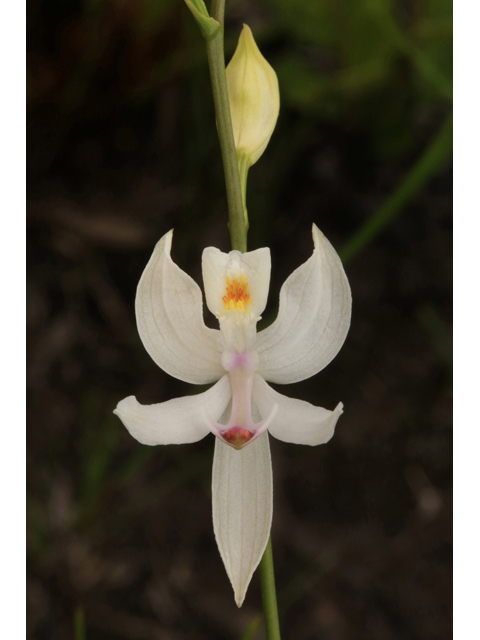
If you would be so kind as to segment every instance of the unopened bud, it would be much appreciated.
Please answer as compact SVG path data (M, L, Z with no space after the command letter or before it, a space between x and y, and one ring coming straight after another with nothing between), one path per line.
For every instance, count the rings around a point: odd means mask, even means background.
M255 42L250 28L244 24L235 53L226 69L229 98L237 157L245 159L250 167L260 158L266 147L275 127L279 112L280 101L277 77L273 69L261 54Z

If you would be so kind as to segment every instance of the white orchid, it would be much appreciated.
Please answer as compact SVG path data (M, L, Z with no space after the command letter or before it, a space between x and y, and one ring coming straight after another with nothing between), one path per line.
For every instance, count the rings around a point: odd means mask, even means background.
M121 401L115 411L134 438L147 445L190 443L201 439L211 432L216 436L212 478L213 524L218 547L234 590L236 604L241 607L249 583L266 547L272 522L272 470L267 430L277 439L298 444L315 445L327 442L332 436L343 407L341 403L332 411L281 395L270 387L266 381L282 384L301 381L319 372L333 359L343 344L350 325L351 297L348 281L337 253L317 227L313 225L314 252L310 258L290 275L281 289L278 317L269 327L257 334L256 325L266 305L270 278L270 250L265 248L245 253L233 251L227 254L213 247L204 249L202 260L203 277L207 306L219 321L220 330L208 329L204 323L201 290L195 282L173 262L170 255L173 231L168 232L158 243L138 285L136 300L136 314L139 333L146 349L158 366L174 377L195 384L217 383L205 392L144 407L132 396Z

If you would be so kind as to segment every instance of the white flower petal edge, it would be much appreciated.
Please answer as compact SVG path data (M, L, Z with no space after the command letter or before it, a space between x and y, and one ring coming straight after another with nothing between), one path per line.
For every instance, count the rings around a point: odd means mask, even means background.
M135 305L138 329L141 338L146 350L158 366L172 376L193 384L207 384L218 380L225 373L221 363L223 348L220 332L206 327L203 320L203 310L202 293L196 282L173 262L170 255L173 232L171 229L157 244L138 285Z
M312 257L293 272L284 283L281 290L278 317L272 325L257 335L256 350L260 358L260 363L257 373L268 381L284 384L296 382L309 378L323 369L335 356L343 344L350 326L351 308L351 294L349 284L339 257L330 243L314 224L312 230L314 250Z
M237 451L216 437L212 476L213 523L216 541L228 575L234 590L235 600L238 607L242 605L251 578L261 559L267 543L271 527L273 503L273 492L272 469L268 436L265 432L243 449Z
M335 427L338 419L343 412L343 404L339 403L333 412L301 400L289 398L277 392L268 385L259 375L255 375L253 386L253 400L262 417L269 415L275 405L278 405L278 410L268 429L271 435L282 441L298 444L314 446L328 442L334 434Z
M131 435L143 444L149 445L170 444L180 444L194 442L204 438L210 431L205 422L205 414L213 421L217 421L225 410L231 398L231 391L228 376L224 375L211 389L201 394L173 399L162 403L150 405L141 405L134 396L129 396L120 402L114 412L121 420Z

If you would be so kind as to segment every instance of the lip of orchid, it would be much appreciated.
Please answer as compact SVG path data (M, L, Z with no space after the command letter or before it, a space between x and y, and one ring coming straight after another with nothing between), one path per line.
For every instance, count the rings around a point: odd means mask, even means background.
M203 416L205 422L212 433L233 448L240 449L258 438L268 427L275 418L278 408L278 404L274 404L267 418L257 423L252 420L252 394L254 371L250 364L249 354L245 353L235 353L232 358L232 367L228 374L232 395L232 406L230 416L227 425L210 421L204 411Z
M205 410L202 411L204 422L212 433L226 444L238 450L241 449L255 440L266 431L276 416L279 404L275 403L266 419L254 424L252 418L245 426L234 424L235 420L232 420L233 410L228 425L223 425L220 423L210 421L207 416Z

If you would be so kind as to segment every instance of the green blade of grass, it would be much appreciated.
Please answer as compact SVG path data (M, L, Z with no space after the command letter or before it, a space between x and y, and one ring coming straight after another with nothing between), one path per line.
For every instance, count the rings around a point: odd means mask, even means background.
M369 218L347 242L340 252L340 256L344 264L352 261L385 227L436 173L450 156L452 149L453 116L451 114L443 124L439 132L419 159L410 170L402 183L397 187L386 201L373 216Z

